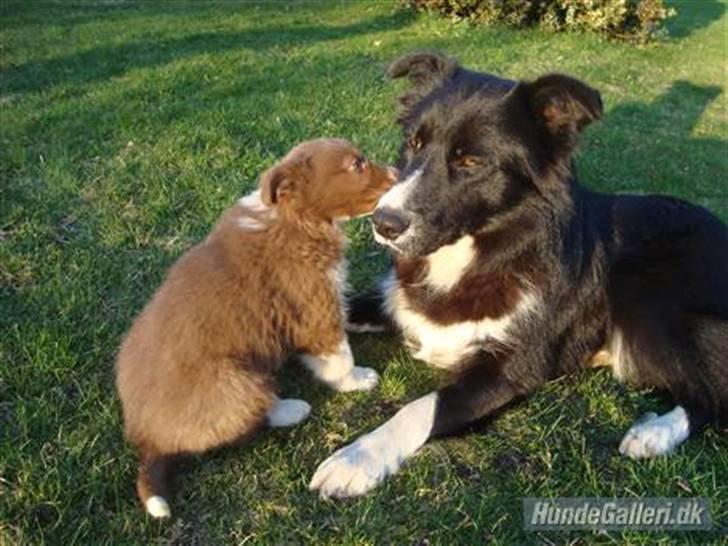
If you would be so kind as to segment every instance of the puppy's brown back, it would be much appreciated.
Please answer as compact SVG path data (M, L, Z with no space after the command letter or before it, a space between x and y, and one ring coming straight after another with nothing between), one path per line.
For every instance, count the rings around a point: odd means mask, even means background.
M255 275L244 276L225 255L219 244L206 242L192 249L172 267L165 282L137 320L123 343L117 362L117 385L123 404L127 435L136 445L144 445L158 452L200 452L235 439L255 428L262 422L273 397L269 366L280 355L281 347L257 317L262 314L262 302L256 301L262 294Z

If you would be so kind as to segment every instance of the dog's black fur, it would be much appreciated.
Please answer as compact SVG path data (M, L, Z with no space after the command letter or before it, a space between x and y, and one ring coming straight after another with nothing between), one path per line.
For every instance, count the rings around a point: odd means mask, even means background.
M691 434L710 422L728 427L728 230L723 223L705 209L669 197L604 195L587 190L578 183L571 159L580 130L603 115L599 92L568 76L551 74L530 82L515 82L467 70L443 55L426 53L406 56L390 66L390 77L408 77L413 86L401 96L404 143L401 150L400 181L422 169L417 183L401 210L382 210L373 218L379 238L394 248L394 282L405 299L387 303L387 294L364 295L351 300L351 323L393 324L392 305L405 305L434 324L447 325L502 316L513 310L522 292L538 293L538 307L511 325L508 343L484 340L477 350L462 355L452 382L439 391L431 437L452 433L537 389L550 379L583 370L599 350L610 346L623 376L638 384L663 389L687 412ZM475 239L476 257L453 288L437 292L426 285L427 256L467 235ZM623 337L614 354L615 334Z

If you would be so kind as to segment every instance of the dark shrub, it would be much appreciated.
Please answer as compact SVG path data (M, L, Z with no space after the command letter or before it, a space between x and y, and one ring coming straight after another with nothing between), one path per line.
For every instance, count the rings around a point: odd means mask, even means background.
M486 24L501 22L515 26L528 26L537 25L554 31L571 30L587 30L594 31L619 39L638 42L646 42L665 31L660 27L663 21L674 14L675 10L664 6L663 0L403 0L404 5L420 10L434 11L446 16Z

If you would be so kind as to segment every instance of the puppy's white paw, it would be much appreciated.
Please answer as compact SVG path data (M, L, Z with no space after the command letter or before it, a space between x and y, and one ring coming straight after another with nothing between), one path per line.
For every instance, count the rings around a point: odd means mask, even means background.
M399 460L387 457L387 449L378 449L365 437L339 450L319 465L309 485L309 490L318 490L321 497L326 498L332 497L341 498L359 496L369 491L384 480L387 476L396 472L401 464Z
M374 369L370 368L354 366L348 375L336 382L334 387L338 392L367 391L373 389L378 383L379 379L379 375Z
M171 516L171 511L167 501L163 497L154 495L146 500L145 507L147 512L154 518L166 518Z
M297 424L303 421L310 415L311 407L306 401L297 399L279 399L273 407L268 411L267 418L269 426L274 427L289 427Z
M633 459L646 458L669 454L689 436L689 423L687 415L683 408L679 406L670 412L661 416L652 413L643 417L627 431L619 447L620 453Z

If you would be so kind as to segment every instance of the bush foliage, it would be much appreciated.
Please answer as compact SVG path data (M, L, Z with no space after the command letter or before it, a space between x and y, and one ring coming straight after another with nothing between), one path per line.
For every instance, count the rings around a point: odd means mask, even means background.
M649 41L665 31L661 25L665 19L675 14L675 10L664 6L663 0L403 0L404 5L420 10L435 11L445 16L484 24L503 23L515 26L540 26L554 31L573 30L585 30L594 31L619 39L643 43Z

